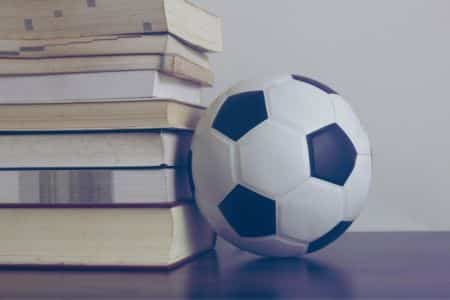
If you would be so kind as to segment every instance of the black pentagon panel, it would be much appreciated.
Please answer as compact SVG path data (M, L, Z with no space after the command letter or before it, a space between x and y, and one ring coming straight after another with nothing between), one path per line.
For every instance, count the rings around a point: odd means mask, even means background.
M226 100L220 109L213 123L213 128L217 130L234 141L238 141L240 139L252 129L257 126L268 118L264 93L263 91L252 91L231 96Z
M242 186L238 185L225 199L219 206L222 213L233 229L242 237L252 238L269 236L276 234L276 205L274 201L250 190Z
M340 223L329 232L323 236L309 244L307 253L310 253L318 251L324 248L332 243L337 240L340 236L344 234L352 224L354 222L350 222L344 221Z
M292 75L292 77L295 81L296 80L307 83L316 87L328 94L339 94L331 88L324 84L318 81L304 76L296 75Z
M188 164L187 169L188 167L188 174L189 182L192 194L195 198L195 185L193 176L192 161L192 157L193 155L192 150L190 150L188 156Z
M311 176L320 179L333 183L337 185L344 186L354 169L357 157L357 152L352 142L345 132L336 124L332 124L308 135L307 137L309 152L311 172Z

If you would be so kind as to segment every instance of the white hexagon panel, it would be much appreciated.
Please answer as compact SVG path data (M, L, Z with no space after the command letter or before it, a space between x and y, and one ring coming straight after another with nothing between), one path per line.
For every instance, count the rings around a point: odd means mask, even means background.
M370 187L371 183L372 171L372 163L370 155L358 155L356 162L355 167L350 177L344 187L346 194L344 214L344 219L348 221L352 221L356 219L360 214L364 206L366 200L369 194Z
M255 190L273 198L289 192L308 179L310 172L308 156L308 149L304 133L275 123L271 121L265 121L255 128L239 141L238 147L239 159L239 181Z
M244 238L239 241L239 245L241 245L256 253L261 255L265 255L265 253L258 250L270 248L273 256L284 257L298 257L303 255L307 252L308 244L302 243L297 241L293 241L289 240L277 235L255 239Z
M335 94L336 95L330 95L334 108L335 112L336 122L346 133L352 141L355 147L358 154L371 155L371 149L369 140L368 136L361 123L358 117L357 117L349 103L340 96Z
M341 187L316 179L310 179L297 189L286 195L280 198L278 211L279 229L279 234L292 239L308 243L313 241L323 236L339 223L341 222L343 216L344 200L345 194ZM301 214L301 218L298 214L300 212L308 212Z
M300 128L306 133L310 133L335 122L333 105L328 94L316 87L302 81L294 80L290 77L278 85L274 85L266 90L269 114L271 119L291 126L295 128Z

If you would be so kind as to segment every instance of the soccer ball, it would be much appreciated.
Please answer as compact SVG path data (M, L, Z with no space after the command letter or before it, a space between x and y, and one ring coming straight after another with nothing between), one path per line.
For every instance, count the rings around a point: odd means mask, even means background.
M263 256L286 257L299 256L320 250L334 241L348 229L360 213L368 194L371 178L371 155L369 139L359 120L345 100L330 88L310 78L294 75L243 82L228 91L214 102L207 111L196 130L191 151L191 167L196 199L200 210L219 235L240 248Z

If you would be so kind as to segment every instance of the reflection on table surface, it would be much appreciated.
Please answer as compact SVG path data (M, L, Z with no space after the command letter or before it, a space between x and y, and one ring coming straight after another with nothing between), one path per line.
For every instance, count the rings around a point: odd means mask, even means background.
M305 298L400 297L438 298L450 297L450 271L448 265L450 258L450 234L445 233L427 234L384 234L352 233L347 235L333 246L317 254L301 259L283 259L279 260L260 258L241 251L220 240L217 249L172 272L152 272L125 270L119 271L70 271L56 270L50 271L38 270L0 269L0 299L124 299L175 298L185 299L200 298L206 299L265 298L274 299Z

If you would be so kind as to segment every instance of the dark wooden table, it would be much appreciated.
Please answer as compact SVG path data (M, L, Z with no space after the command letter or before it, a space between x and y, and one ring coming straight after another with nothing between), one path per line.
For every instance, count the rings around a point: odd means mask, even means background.
M450 298L450 233L350 233L324 251L300 260L293 259L277 260L260 258L240 251L220 240L216 252L212 252L177 270L169 273L160 273L139 271L91 272L75 271L0 270L0 299L134 299L169 298L192 299L196 298L213 299L225 299L248 298L254 299L321 298L372 298L441 299Z

